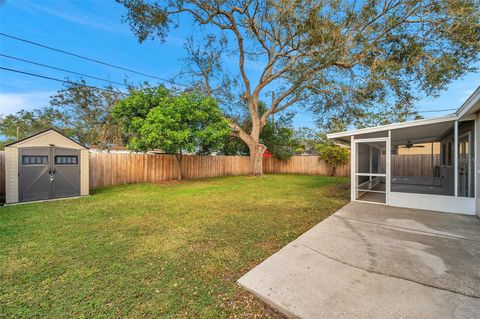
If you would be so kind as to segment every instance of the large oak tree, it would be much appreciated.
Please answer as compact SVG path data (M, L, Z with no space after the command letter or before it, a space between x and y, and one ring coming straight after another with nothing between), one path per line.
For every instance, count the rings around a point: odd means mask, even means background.
M126 19L140 42L156 37L164 41L172 27L176 27L190 18L195 28L215 30L225 35L238 59L236 68L242 84L241 96L247 106L252 124L251 132L247 133L238 125L231 123L233 133L248 145L251 158L251 174L262 175L262 157L265 147L259 140L261 132L270 116L293 106L306 106L319 114L348 119L347 115L370 112L379 106L403 111L412 107L412 102L418 94L435 94L452 80L461 76L471 69L477 59L480 46L479 0L382 0L358 1L336 0L182 0L151 1L141 0L119 0L127 9ZM259 114L259 100L274 93L265 113ZM252 62L261 68L259 75L247 71L247 64Z

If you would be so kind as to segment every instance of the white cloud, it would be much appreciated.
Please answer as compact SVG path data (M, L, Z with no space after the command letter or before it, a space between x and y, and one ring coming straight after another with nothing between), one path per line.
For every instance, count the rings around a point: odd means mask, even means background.
M48 91L35 91L37 92L19 93L0 93L0 114L3 115L11 114L19 111L23 109L31 110L31 109L43 107L49 105L49 101L50 97L54 92Z
M108 21L102 18L101 22L98 22L85 14L81 14L77 13L73 14L58 10L50 7L44 6L34 2L29 2L28 8L20 4L20 8L27 10L40 10L57 17L65 20L69 22L77 24L82 26L87 27L103 30L114 33L126 32L127 29L120 24L116 22Z
M41 8L46 12L70 22L78 24L82 26L94 28L103 30L111 32L120 32L124 31L118 24L114 24L107 22L103 22L99 23L92 20L87 16L84 15L68 14L47 8Z

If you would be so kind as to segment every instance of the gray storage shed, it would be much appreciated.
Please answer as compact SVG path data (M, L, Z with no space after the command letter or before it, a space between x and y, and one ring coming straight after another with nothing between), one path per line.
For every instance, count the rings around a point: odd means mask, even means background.
M49 129L5 146L5 185L6 204L12 203L72 197L89 194L89 157L87 148L53 129Z

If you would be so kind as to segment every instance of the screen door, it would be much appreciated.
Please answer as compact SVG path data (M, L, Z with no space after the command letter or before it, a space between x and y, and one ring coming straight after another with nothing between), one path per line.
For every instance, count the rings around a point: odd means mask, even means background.
M371 139L361 139L355 141L355 160L354 173L352 176L354 184L354 192L355 200L374 203L386 204L387 200L387 192L389 180L387 177L387 138L375 138Z

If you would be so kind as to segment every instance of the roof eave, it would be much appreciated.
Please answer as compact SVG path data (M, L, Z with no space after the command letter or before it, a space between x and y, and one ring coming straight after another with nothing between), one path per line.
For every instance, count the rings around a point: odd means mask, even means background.
M85 149L88 150L89 148L76 141L71 138L66 136L62 133L54 128L47 128L49 129L45 129L34 134L18 140L16 141L14 141L3 146L4 147L9 147L19 143L24 142L28 140L38 136L44 133L51 131L53 131L71 141L75 143Z
M373 127L354 130L335 133L327 134L327 139L333 139L344 138L357 135L373 133L391 130L410 127L417 126L432 124L457 120L458 116L455 114L451 114L445 116L428 119L424 119L412 121L391 124Z
M460 118L464 117L464 116L473 114L479 111L480 109L480 86L477 87L477 88L468 98L456 112L457 116Z

